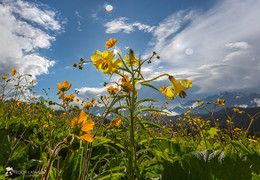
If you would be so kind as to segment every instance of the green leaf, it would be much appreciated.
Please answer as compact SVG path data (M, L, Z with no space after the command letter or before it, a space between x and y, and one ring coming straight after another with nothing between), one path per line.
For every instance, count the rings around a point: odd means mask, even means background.
M150 108L144 108L142 109L141 109L137 111L136 112L134 116L136 117L139 113L144 112L150 111L148 112L153 111L158 112L166 114L171 114L162 110Z
M151 99L143 99L141 100L137 102L136 101L135 107L136 107L140 104L144 102L150 101L153 102L159 102L157 100Z
M211 128L210 129L208 132L211 138L214 138L215 135L217 135L218 129L213 127Z
M160 90L152 85L145 82L143 82L139 84L141 84L141 85L149 87L159 92L162 92Z
M101 178L98 179L101 180L109 179L113 178L117 176L122 177L120 176L125 176L125 174L123 173L114 173L107 175Z

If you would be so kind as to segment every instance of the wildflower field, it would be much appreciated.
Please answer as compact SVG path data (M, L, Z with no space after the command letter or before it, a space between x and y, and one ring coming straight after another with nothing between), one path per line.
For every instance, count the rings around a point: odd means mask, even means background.
M33 88L35 82L26 80L31 74L21 74L14 69L11 73L2 77L0 101L0 179L54 179L74 180L95 179L99 180L110 179L162 179L166 180L177 179L218 179L222 180L237 179L260 179L260 146L259 137L250 133L250 127L254 125L254 121L259 121L260 112L252 115L238 109L234 107L233 114L226 113L226 123L227 127L223 128L214 116L215 107L221 106L225 109L225 100L218 99L214 102L206 102L196 99L197 108L185 109L186 113L177 119L168 119L165 109L172 101L178 101L181 105L181 99L187 96L189 88L192 88L192 82L187 79L177 81L172 74L162 74L152 79L145 79L142 74L142 65L161 59L155 52L148 59L138 59L132 49L124 56L116 46L117 40L111 39L104 45L108 49L102 52L96 51L91 57L91 61L86 61L82 58L72 66L82 71L85 65L93 65L100 71L108 76L118 76L117 81L105 82L109 96L104 95L97 99L90 99L82 100L77 98L77 92L71 95L67 92L73 86L73 82L57 82L57 95L61 101L56 102L48 98L47 91L40 97L33 96L37 93ZM163 93L168 99L162 107L154 107L155 99L139 99L137 86L146 86L156 93ZM236 114L246 114L252 120L247 128L241 129L235 126L233 119ZM167 77L171 86L154 87L151 82L163 77ZM209 116L206 120L198 115L200 109L207 109ZM93 110L98 106L103 108L101 116L94 115ZM214 106L211 110L205 106L210 103ZM82 104L76 106L75 102Z

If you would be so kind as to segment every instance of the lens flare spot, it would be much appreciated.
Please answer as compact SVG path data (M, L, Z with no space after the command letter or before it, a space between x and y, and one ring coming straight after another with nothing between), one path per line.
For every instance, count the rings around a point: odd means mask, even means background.
M192 55L193 54L193 50L191 48L187 48L185 51L185 54L188 55Z
M113 10L113 6L111 5L106 5L106 11L108 11L108 12Z
M116 55L118 52L116 49L114 51L113 49L113 53Z

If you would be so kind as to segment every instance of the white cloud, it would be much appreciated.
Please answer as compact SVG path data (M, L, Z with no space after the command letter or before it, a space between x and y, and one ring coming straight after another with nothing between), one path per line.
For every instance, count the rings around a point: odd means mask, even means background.
M257 105L257 107L260 107L260 98L255 98L254 101Z
M235 43L231 43L225 44L225 46L231 49L247 49L251 46L246 42L239 42Z
M31 3L20 0L3 0L0 4L0 42L1 40L0 49L0 68L1 74L10 75L11 70L15 68L22 74L32 74L34 80L35 76L48 73L48 68L53 66L56 62L52 60L49 60L45 57L41 56L37 51L41 48L50 48L51 44L55 39L55 35L50 35L51 31L53 33L61 32L59 31L62 30L59 20L57 20L55 12L50 10L44 10L48 7L45 6L43 7L34 3Z
M169 113L165 115L169 116L175 116L179 115L179 113L172 111L166 110L163 110L164 112Z
M78 97L79 96L81 98L98 98L102 95L107 94L106 91L107 93L107 87L97 88L87 87L83 87L78 89L76 88L75 90L79 91Z
M250 0L246 1L240 0L231 0L229 1L223 1L204 13L198 12L194 10L190 11L181 11L168 17L163 21L152 31L153 39L151 43L152 47L151 49L156 51L161 58L160 62L151 68L154 75L156 72L173 74L178 79L192 79L193 85L199 87L198 93L217 93L223 91L251 89L260 89L260 81L256 81L260 75L260 53L259 49L260 43L260 25L258 17L260 17L260 1L256 0ZM186 49L191 49L193 53L190 55L185 54ZM165 69L159 69L158 66L163 66Z
M237 107L243 108L247 108L249 106L246 104L242 104L244 105L240 105Z
M80 19L82 19L82 17L77 10L76 12L75 10L75 14L78 19L77 22L77 30L81 32L82 31L82 27Z
M143 24L139 22L129 23L126 22L128 19L124 17L121 17L109 22L108 22L104 25L106 28L106 33L117 33L119 32L128 33L128 34L134 31L136 26L139 30L143 30L145 32L150 32L155 28L148 25Z

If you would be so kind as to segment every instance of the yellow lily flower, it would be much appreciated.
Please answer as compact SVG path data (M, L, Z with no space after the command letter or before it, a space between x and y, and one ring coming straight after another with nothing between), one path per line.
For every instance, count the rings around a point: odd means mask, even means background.
M67 80L64 80L61 86L61 83L59 83L58 82L57 87L60 91L57 92L63 91L61 92L68 91L69 90L72 85L73 84L69 84Z
M102 53L101 52L97 50L91 57L92 60L94 65L97 69L102 71L105 74L113 74L122 64L122 62L117 57L117 59L113 61L113 59L115 55L114 53L107 50Z
M133 66L137 65L135 66L139 66L140 59L136 59L135 54L134 56L134 52L131 48L129 51L129 59L125 54L126 65L131 66L131 63Z
M82 110L79 116L79 118L74 118L71 122L71 124L72 128L76 130L76 133L78 129L79 130L85 132L84 134L80 136L81 138L82 139L86 141L91 142L93 141L93 138L90 131L93 130L93 127L95 123L91 120L87 120L88 116L83 110Z
M164 91L164 95L167 97L165 98L172 99L176 98L178 95L182 98L185 98L186 95L185 90L186 90L192 87L192 82L189 80L188 79L182 80L179 82L172 76L169 76L169 80L171 81L172 85L173 86L167 87ZM173 93L172 91L173 88ZM186 83L186 87L185 85Z
M106 42L105 47L108 49L112 48L116 43L118 41L115 39L110 38L109 41Z

